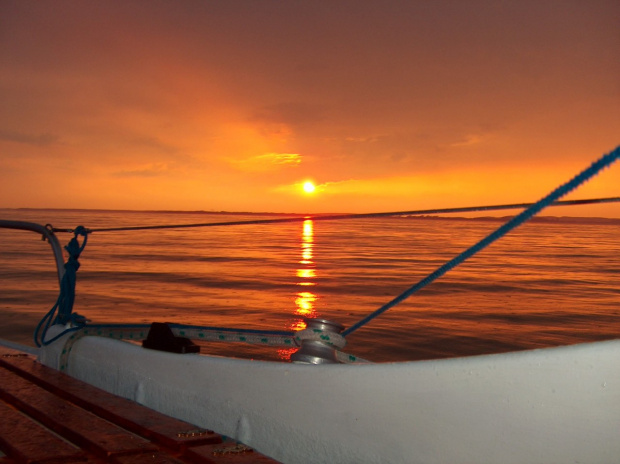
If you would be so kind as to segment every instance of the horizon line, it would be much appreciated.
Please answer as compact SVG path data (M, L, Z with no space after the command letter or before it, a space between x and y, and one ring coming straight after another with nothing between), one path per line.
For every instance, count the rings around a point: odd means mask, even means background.
M0 210L21 211L65 211L102 212L176 214L234 215L267 216L285 216L293 218L309 217L307 219L318 218L325 216L360 216L361 220L366 215L371 216L375 214L400 219L425 219L454 220L458 219L469 220L496 220L509 219L515 215L509 215L495 216L491 215L465 216L451 216L459 212L439 212L433 213L430 209L428 214L407 212L383 213L302 213L262 212L214 210L165 210L141 209L95 208L21 207L0 207ZM588 216L562 216L542 214L534 217L529 221L540 219L547 220L584 221L620 222L620 217Z

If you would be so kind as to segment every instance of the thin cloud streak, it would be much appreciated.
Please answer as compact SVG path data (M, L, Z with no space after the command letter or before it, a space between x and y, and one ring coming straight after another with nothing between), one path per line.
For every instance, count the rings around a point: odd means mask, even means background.
M47 146L59 141L59 137L55 135L47 133L41 134L30 134L17 132L13 132L0 130L0 140L16 143L39 146Z
M229 162L241 171L256 172L260 172L276 170L286 167L295 167L301 164L302 160L301 155L292 153L268 153L266 154L258 155L248 158L238 160L230 159Z

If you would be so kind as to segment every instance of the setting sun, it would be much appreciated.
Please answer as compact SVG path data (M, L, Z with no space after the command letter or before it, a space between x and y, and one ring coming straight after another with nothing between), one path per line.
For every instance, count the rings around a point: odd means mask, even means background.
M316 188L314 184L312 182L308 181L303 184L303 188L304 192L310 194L315 192Z

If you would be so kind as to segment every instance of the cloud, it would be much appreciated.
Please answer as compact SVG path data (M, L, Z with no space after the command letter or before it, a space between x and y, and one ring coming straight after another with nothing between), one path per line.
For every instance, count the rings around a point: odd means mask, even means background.
M47 133L39 134L30 134L19 132L9 131L0 129L0 140L19 143L28 145L41 146L49 146L59 141L59 137L55 135Z
M450 144L450 147L459 147L470 146L479 144L484 141L485 137L481 135L473 134L468 134L463 140Z
M111 173L112 177L126 178L131 177L150 178L153 177L168 176L171 170L167 163L154 163L133 167L135 168L116 171Z
M293 126L300 126L317 123L323 121L326 117L325 113L326 111L324 107L316 105L312 105L300 102L284 102L258 108L250 118L251 122L282 123Z
M250 114L246 121L261 135L279 144L295 143L301 136L315 130L320 130L324 124L326 119L326 110L323 106L301 102L281 102L273 104L255 107L247 110Z
M243 171L250 172L261 172L277 170L283 167L294 167L299 165L302 161L302 156L295 153L266 153L266 154L254 156L253 157L237 160L229 159L228 161L234 166Z
M136 137L128 142L148 149L149 149L162 154L169 155L174 155L178 153L179 149L175 146L162 141L156 137L150 137Z

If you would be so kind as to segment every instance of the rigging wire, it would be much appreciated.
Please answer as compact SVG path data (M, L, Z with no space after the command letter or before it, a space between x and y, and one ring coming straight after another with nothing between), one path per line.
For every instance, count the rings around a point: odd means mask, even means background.
M620 158L620 146L606 154L592 164L587 168L517 215L475 244L438 268L417 283L413 285L396 297L342 332L343 337L349 335L389 309L397 305L424 287L433 282L489 245L504 236L512 230L526 222L545 208L552 205L559 199L593 177L605 168L611 165Z
M291 217L272 219L263 219L236 221L216 222L184 224L118 227L87 229L87 233L126 231L168 229L193 228L225 226L270 224L302 222L307 220L320 221L371 218L398 216L417 216L435 214L442 214L521 209L532 207L536 203L519 203L513 204L478 206L405 211L349 214L328 214L302 215ZM556 201L547 206L557 207L620 202L620 197ZM75 229L59 228L52 228L52 232L63 232L74 233Z

